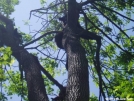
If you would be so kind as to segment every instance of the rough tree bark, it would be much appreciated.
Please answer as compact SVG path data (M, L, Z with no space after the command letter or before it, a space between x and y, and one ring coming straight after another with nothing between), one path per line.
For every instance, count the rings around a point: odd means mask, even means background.
M0 41L5 45L11 47L11 49L13 53L12 55L17 59L19 63L21 63L23 69L25 73L25 77L27 82L28 92L28 97L29 101L48 101L48 97L47 96L45 87L43 79L41 73L39 66L36 61L32 55L33 54L27 53L29 52L25 50L24 47L20 46L19 45L16 41L13 35L13 25L12 21L8 19L2 15L0 13L0 20L4 22L5 22L6 26L6 28L3 27L5 26L0 26Z
M80 43L79 38L78 39L75 35L67 25L65 29L64 28L64 33L65 33L63 37L62 43L64 47L66 52L67 52L68 60L68 81L66 91L66 96L65 101L89 101L89 84L88 67L88 62L85 55L85 51L83 47L82 47Z

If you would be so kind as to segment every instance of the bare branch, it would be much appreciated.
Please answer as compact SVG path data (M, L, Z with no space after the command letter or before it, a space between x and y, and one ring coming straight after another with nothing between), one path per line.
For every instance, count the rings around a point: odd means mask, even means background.
M131 40L130 38L120 27L109 18L105 15L104 14L104 13L97 8L94 4L92 4L95 8L97 11L98 11L108 20L120 30L126 37L130 39L130 42ZM133 42L131 42L131 43L132 43Z
M134 22L134 20L123 15L119 13L118 12L111 9L105 6L101 5L97 3L93 3L97 5L98 5L103 8L105 8L105 9L113 12L129 20Z
M42 35L36 39L30 42L25 44L25 45L22 46L25 47L33 43L46 36L53 33L60 33L62 31L50 31L52 32L47 32L47 33Z

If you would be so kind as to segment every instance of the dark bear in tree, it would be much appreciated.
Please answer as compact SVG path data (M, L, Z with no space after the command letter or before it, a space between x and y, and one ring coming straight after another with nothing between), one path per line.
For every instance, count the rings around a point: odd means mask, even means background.
M63 32L59 32L61 33L57 33L55 37L55 40L56 44L60 49L64 49L62 45L62 42Z
M15 30L14 28L14 33L13 34L15 39L18 44L22 44L22 36L19 32L18 34L17 27Z
M62 43L63 34L65 33L61 32L60 33L56 33L55 40L56 44L60 49L64 49ZM62 27L64 28L67 23L67 14L64 16L59 18L60 21L62 21ZM63 30L62 29L62 31L63 31Z
M59 18L60 21L62 21L62 24L64 28L67 23L67 14L64 16Z

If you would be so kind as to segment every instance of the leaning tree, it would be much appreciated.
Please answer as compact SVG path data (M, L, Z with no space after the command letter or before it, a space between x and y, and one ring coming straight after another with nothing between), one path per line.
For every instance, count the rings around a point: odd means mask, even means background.
M0 5L1 9L0 18L0 52L1 50L0 59L1 62L0 67L1 77L0 81L8 95L16 94L21 95L21 99L32 101L49 101L48 94L52 94L53 90L52 86L55 85L60 89L59 94L51 99L54 101L93 101L97 100L101 101L103 96L103 100L110 100L109 97L114 97L118 99L124 98L125 99L134 97L133 83L134 81L133 75L134 57L134 38L132 33L134 29L132 24L134 20L130 17L133 16L134 3L133 0L83 0L54 0L47 5L45 1L41 0L42 7L38 9L31 10L30 14L30 18L35 17L39 19L40 21L41 28L33 34L33 32L29 35L20 31L19 32L14 24L13 18L12 20L9 15L13 12L13 5L19 3L14 1L8 0L10 1L3 1ZM94 96L90 96L89 90L89 74L93 79L93 81L97 84L99 88L99 92L98 99ZM68 85L64 86L57 81L54 77L55 75L64 73L66 72L67 78L67 84ZM10 66L13 59L18 61L19 65L18 67L20 72L14 71L4 65ZM0 99L5 100L5 96L1 89L1 94ZM9 82L9 85L8 85L4 82ZM66 68L62 68L63 65ZM28 51L33 50L35 51ZM5 78L10 77L7 79Z

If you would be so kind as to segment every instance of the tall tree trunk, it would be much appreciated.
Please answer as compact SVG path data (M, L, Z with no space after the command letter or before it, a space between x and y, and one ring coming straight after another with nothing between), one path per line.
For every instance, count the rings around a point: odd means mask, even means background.
M66 92L66 100L64 101L89 101L89 83L88 66L88 62L85 55L85 51L83 47L82 47L80 43L79 38L78 39L68 26L64 29L64 34L63 38L62 43L64 47L66 52L67 52L68 60L68 80Z
M77 24L79 17L79 6L76 1L77 0L68 0L68 24L64 30L64 34L62 42L62 44L64 48L67 53L68 59L68 80L66 92L66 96L65 101L89 101L89 81L88 66L88 62L85 55L85 51L83 47L81 46L79 38L77 36L78 33L77 32L78 29Z
M13 53L12 55L17 59L19 63L21 63L22 66L25 72L25 77L27 82L28 92L28 97L29 101L48 101L48 97L47 96L45 87L43 79L41 73L39 66L37 62L32 55L33 54L28 53L23 47L19 46L19 44L17 44L15 39L14 38L13 33L12 33L14 29L9 29L12 30L11 32L3 27L4 26L0 26L0 41L5 45L11 47ZM1 20L5 22L5 20L6 22L7 20L6 25L8 25L8 27L13 28L13 24L10 24L12 23L7 21L11 21L5 17L1 15L0 14L0 18L4 18L4 20L0 19Z

